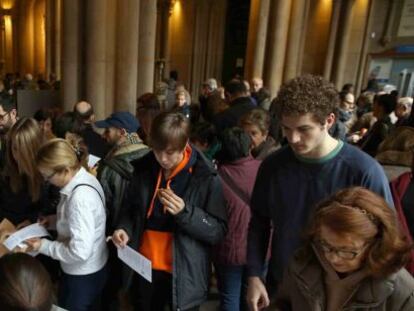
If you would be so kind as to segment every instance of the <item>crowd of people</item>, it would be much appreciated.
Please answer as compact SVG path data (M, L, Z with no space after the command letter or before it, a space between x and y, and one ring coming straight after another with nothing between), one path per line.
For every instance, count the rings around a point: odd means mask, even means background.
M19 229L37 221L50 231L52 237L27 239L21 253L4 255L0 260L0 310L125 310L198 310L208 297L213 275L217 283L221 310L379 310L414 310L414 256L413 247L414 223L414 182L410 171L390 181L381 165L396 165L414 169L414 121L413 98L399 97L397 91L386 93L372 86L357 95L349 83L340 91L322 77L311 75L300 76L283 84L273 100L259 77L250 82L236 77L222 87L212 77L203 82L198 102L192 102L190 94L174 73L162 97L160 92L143 94L137 99L136 114L125 111L116 111L103 120L96 121L92 105L85 101L75 103L72 111L60 113L58 109L41 109L32 117L20 117L14 98L9 92L0 93L0 220L7 219ZM118 251L128 246L151 261L152 277L151 283L119 259ZM0 239L7 237L0 229ZM25 253L37 254L35 259Z

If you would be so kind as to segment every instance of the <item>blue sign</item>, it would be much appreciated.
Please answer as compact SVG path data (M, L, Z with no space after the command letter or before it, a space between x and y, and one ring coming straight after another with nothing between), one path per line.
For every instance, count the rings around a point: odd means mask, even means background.
M396 48L396 52L399 53L414 53L414 45L403 45L401 46L397 46Z

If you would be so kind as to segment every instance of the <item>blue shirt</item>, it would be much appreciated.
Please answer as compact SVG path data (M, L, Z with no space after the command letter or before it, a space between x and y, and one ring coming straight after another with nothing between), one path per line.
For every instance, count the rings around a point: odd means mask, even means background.
M269 282L280 280L284 269L287 265L290 258L299 245L310 216L316 204L339 190L353 186L361 186L369 189L381 195L393 207L393 203L387 179L379 163L370 156L353 146L340 142L335 150L325 157L317 160L311 160L298 157L288 145L268 157L261 165L255 185L251 203L252 213L252 218L249 229L248 258L249 275L260 276L264 261L270 233L270 220L274 227L272 246L272 256L270 263L268 278Z

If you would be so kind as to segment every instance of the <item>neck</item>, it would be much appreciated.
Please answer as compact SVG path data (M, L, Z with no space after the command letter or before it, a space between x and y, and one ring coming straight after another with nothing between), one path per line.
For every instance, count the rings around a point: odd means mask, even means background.
M339 141L334 138L328 134L326 134L326 136L324 140L320 146L315 150L308 155L303 156L306 158L315 159L320 159L326 156L334 150L337 146L339 142Z
M163 169L163 174L166 180L167 179L168 179L177 167L182 161L184 157L184 153L183 152L178 160L176 165L170 169L166 170L168 169Z

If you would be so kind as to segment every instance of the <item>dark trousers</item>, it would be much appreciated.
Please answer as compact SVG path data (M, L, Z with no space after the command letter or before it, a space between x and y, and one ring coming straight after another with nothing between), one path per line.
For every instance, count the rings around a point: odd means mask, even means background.
M131 304L134 308L134 311L164 311L168 306L168 310L172 310L172 275L166 272L154 270L152 270L152 283L147 281L137 274L135 274L130 291L130 300ZM199 306L184 311L199 311Z
M88 311L97 310L101 309L97 306L99 303L101 293L104 287L107 276L107 266L94 273L86 275L71 275L64 273L62 275L59 291L58 305L66 310L75 311Z

